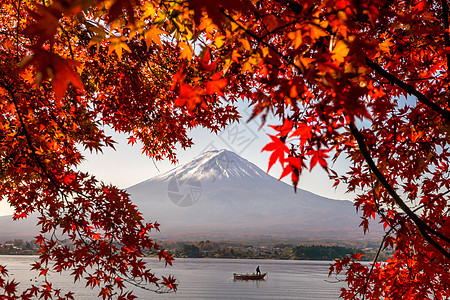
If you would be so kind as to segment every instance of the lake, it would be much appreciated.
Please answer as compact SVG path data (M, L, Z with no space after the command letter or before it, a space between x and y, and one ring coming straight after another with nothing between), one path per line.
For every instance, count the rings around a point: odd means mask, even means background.
M328 270L330 262L322 261L301 261L267 260L191 258L176 259L173 267L164 268L164 264L153 258L148 258L150 268L158 275L174 275L179 282L178 292L168 294L157 294L139 289L135 290L135 295L142 299L281 299L295 299L299 300L322 299L338 299L340 289L345 283L335 283L336 279L328 278ZM25 285L35 281L36 273L30 272L30 264L34 262L35 256L0 256L0 264L6 266L13 278ZM50 278L56 287L75 292L75 299L97 299L98 291L85 288L83 283L73 284L73 280L69 275L50 274ZM267 272L268 276L264 281L242 281L233 279L233 272L241 273L253 272L259 264L261 272Z

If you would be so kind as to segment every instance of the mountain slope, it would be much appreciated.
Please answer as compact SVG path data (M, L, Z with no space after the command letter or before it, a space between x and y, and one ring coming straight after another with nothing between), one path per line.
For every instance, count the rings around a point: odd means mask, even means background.
M350 201L341 201L328 199L300 189L295 194L292 187L272 177L253 164L232 152L225 150L216 150L207 152L188 163L180 166L166 173L142 182L127 189L135 203L139 206L145 217L162 223L162 232L171 238L176 235L180 237L207 236L211 238L219 238L232 239L241 236L267 236L289 238L318 239L333 239L364 238L358 225L361 221Z
M300 189L295 194L293 187L275 179L253 164L232 152L225 150L207 152L191 161L170 171L135 185L127 189L135 203L148 221L158 221L161 225L161 233L155 233L154 238L178 240L211 239L219 240L266 239L279 240L283 239L310 240L347 240L378 239L381 234L381 227L370 226L373 234L365 237L359 227L360 220L351 202L328 199ZM37 219L31 215L27 220L13 222L10 216L2 216L0 220L0 241L17 238L28 240L37 235L38 230L35 226Z

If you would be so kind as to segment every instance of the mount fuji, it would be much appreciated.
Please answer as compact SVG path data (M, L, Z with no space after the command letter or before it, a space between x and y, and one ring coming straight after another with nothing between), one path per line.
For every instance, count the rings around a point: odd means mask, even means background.
M161 233L154 233L154 238L166 240L254 240L274 240L345 241L378 240L382 234L381 227L371 223L371 233L365 236L359 226L361 219L357 214L352 202L328 199L300 189L295 193L293 187L272 177L250 162L230 151L224 150L215 150L204 153L186 164L178 166L170 171L129 187L127 191L147 221L156 221L161 224ZM37 235L38 230L36 226L37 220L35 216L14 223L9 216L1 216L0 221L0 241L17 238L30 239Z
M135 204L139 207L145 218L162 224L162 235L168 239L226 239L230 240L251 239L291 239L318 240L351 240L376 239L382 234L376 227L370 235L364 236L359 226L361 219L357 214L352 202L328 199L300 189L295 193L293 187L274 178L249 161L228 150L215 150L204 153L186 164L178 166L170 171L130 187L127 190Z

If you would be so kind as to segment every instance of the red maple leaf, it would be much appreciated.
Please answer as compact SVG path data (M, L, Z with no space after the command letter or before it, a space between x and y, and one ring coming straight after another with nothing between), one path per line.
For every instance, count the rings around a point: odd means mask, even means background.
M311 156L310 169L311 170L314 168L317 163L319 163L326 171L327 167L327 163L325 159L325 158L329 158L328 157L327 153L331 150L324 150L321 149L317 150L310 150L305 154Z
M267 172L269 172L272 166L278 161L279 161L282 166L284 165L285 157L286 154L290 153L289 148L283 143L279 137L270 135L268 136L271 138L272 142L268 143L261 151L271 151L272 153L269 159L269 163Z

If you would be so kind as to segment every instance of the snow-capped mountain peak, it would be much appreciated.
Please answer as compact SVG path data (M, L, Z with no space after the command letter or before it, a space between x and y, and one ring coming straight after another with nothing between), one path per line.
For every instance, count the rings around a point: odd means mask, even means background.
M135 185L127 189L133 201L141 209L143 216L156 220L164 226L163 232L178 235L184 240L189 236L196 238L223 238L230 239L248 235L297 238L310 238L319 239L325 237L336 239L340 238L361 237L362 232L359 228L360 219L350 201L338 201L321 197L300 189L295 193L292 186L279 181L245 159L228 150L215 150L204 153L185 164L181 165L166 173Z
M221 150L214 150L206 152L198 156L188 163L177 167L169 171L154 178L153 179L165 180L175 176L180 180L182 180L188 177L192 179L193 177L198 180L234 179L253 178L257 179L272 178L254 164L228 150L223 149Z

